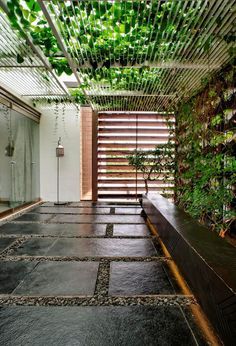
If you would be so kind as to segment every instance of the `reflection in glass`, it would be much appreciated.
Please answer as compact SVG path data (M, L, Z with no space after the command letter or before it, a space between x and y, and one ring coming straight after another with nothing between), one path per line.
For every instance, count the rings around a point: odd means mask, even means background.
M14 208L23 204L37 200L39 197L39 126L36 122L13 110L4 105L0 104L0 213L10 208Z

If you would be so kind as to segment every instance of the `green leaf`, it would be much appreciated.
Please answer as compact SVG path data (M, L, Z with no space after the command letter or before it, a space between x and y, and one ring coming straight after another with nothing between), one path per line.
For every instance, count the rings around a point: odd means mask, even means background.
M24 58L19 54L18 53L16 58L18 63L21 64L24 62Z

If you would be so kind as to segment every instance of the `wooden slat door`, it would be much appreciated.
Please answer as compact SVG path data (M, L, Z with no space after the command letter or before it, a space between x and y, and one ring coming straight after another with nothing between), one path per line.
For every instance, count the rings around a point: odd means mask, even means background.
M122 198L126 197L133 198L139 198L145 191L145 184L141 173L137 172L133 167L128 164L127 156L135 149L151 149L160 143L164 143L168 140L169 132L166 123L166 115L151 113L123 113L99 112L98 116L97 157L98 161L97 168L97 176L98 198ZM159 180L152 182L149 186L149 191L157 191L161 194L165 185L161 176Z

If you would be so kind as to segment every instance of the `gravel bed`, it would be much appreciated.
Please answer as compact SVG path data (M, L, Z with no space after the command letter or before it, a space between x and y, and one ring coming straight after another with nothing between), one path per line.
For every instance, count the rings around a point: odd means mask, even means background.
M48 296L44 297L36 296L28 297L30 296L13 296L5 295L0 297L0 306L14 306L18 305L27 306L188 306L192 304L197 304L196 300L191 296L182 296L178 295L166 296L161 295L151 296L117 297L107 297L100 295L95 295L91 297L72 297L62 296L52 297Z
M96 284L95 289L95 295L102 296L108 296L109 283L110 275L110 261L106 260L102 260L101 262L100 260L98 271Z
M62 235L54 234L56 235L38 234L23 234L25 235L19 234L10 234L4 233L6 234L0 234L0 239L3 238L18 238L23 236L23 237L27 239L36 238L80 238L78 239L85 238L104 238L123 239L149 239L153 237L151 236L124 236L126 235L117 236L111 235L110 229L109 231L108 229L108 234L104 235L93 235L89 236L83 235L68 235L64 234ZM109 235L110 233L110 237Z
M158 261L167 262L172 259L165 257L160 256L140 257L88 257L66 256L24 256L26 255L18 256L13 256L6 254L1 254L0 256L0 260L7 261L28 261L26 262L37 261L41 262L48 261L101 261L118 262L122 261L123 262L143 262ZM20 243L17 247L21 245L23 243Z
M5 258L13 253L14 251L15 250L24 243L27 239L28 238L23 237L19 237L21 238L18 238L11 244L5 249L1 252L1 254L0 258Z
M110 215L114 215L115 213L115 207L111 207L110 210Z
M106 233L105 238L109 238L113 237L113 224L107 224L106 231Z

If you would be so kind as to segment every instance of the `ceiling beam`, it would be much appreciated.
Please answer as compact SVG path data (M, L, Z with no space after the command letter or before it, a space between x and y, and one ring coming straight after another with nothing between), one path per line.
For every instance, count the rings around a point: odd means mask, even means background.
M74 63L72 58L68 52L62 38L61 37L59 31L56 26L51 17L43 0L38 0L38 2L44 15L45 16L52 31L64 55L67 60L70 67L73 72L78 83L80 86L82 83L77 71L77 67ZM87 96L87 94L85 90L83 90L84 95Z
M56 82L63 91L67 94L69 94L69 92L64 83L60 81L53 70L51 65L48 60L39 47L35 46L29 34L27 33L21 28L21 32L24 36L27 42L32 50L41 61L43 65L52 75ZM7 6L6 1L2 0L0 0L0 6L6 14L7 15L9 15L9 10Z

